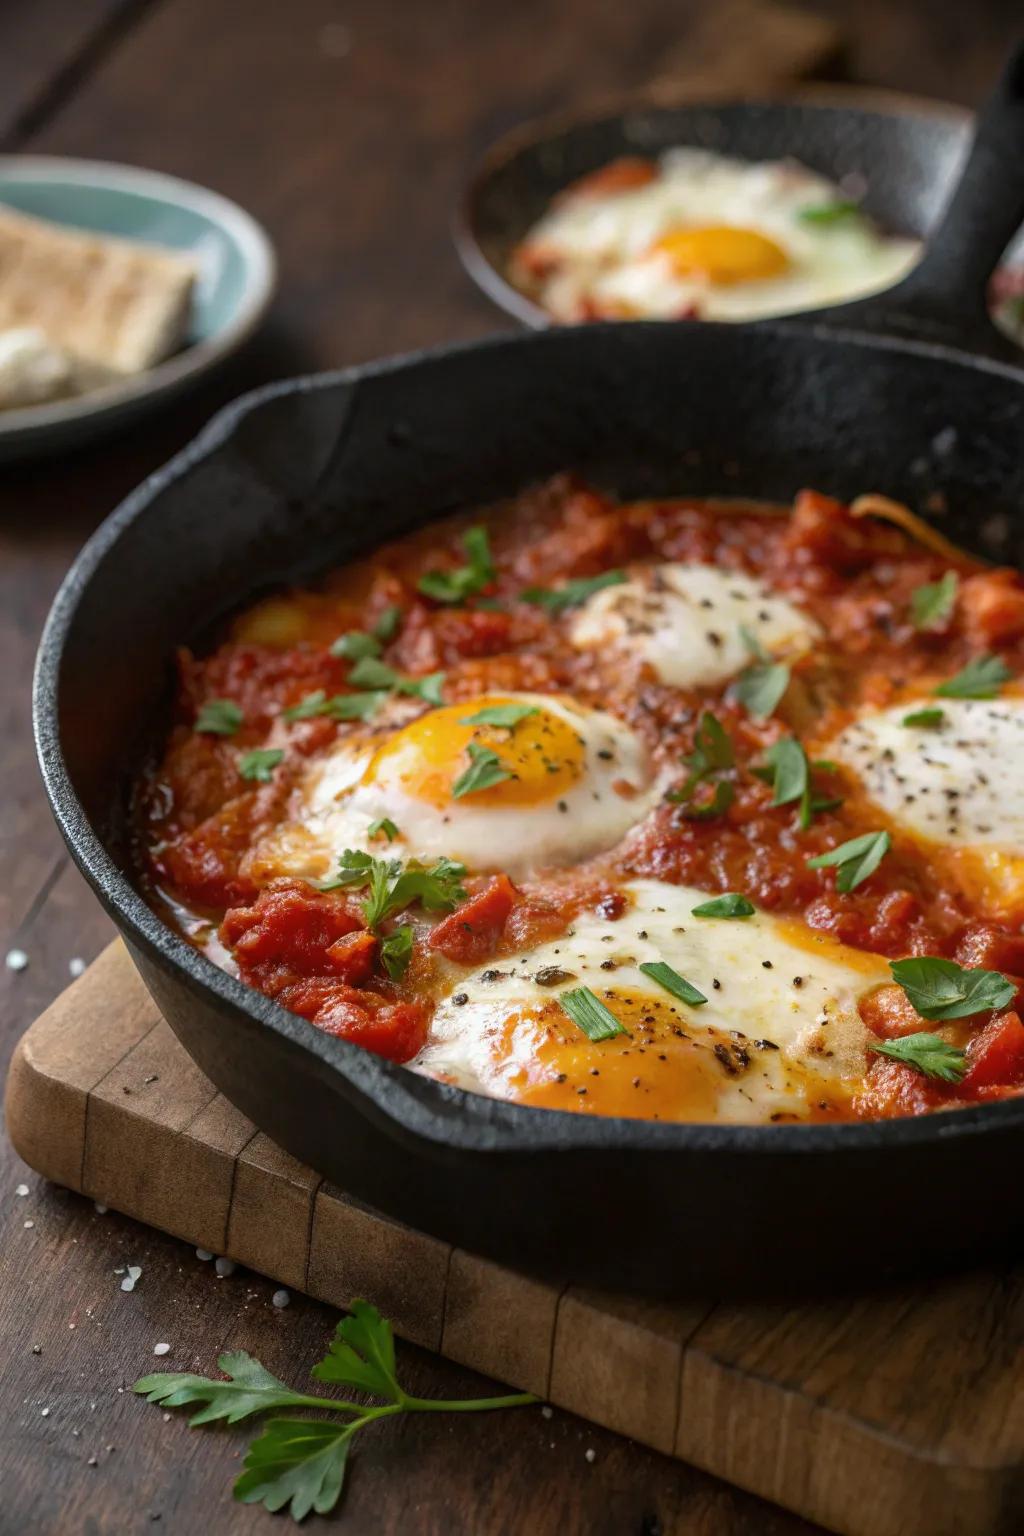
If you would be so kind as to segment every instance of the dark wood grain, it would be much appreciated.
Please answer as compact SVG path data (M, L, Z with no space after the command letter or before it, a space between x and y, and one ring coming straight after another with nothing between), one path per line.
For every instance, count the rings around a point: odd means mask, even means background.
M28 972L0 971L0 1019L4 1060L19 1030L65 985L69 959L98 953L111 929L64 855L38 788L28 729L29 669L46 608L77 547L126 490L188 439L202 419L232 393L276 375L477 334L505 324L463 277L449 247L448 218L466 166L490 139L524 117L656 78L668 54L677 73L698 0L521 0L513 6L470 0L351 0L343 7L328 0L155 0L123 12L116 0L11 0L0 8L0 126L26 150L125 159L198 179L244 202L268 226L282 254L282 291L265 334L223 379L130 438L57 463L4 471L0 483L0 861L0 953L16 943L31 955ZM172 1342L170 1361L208 1369L224 1344L244 1345L286 1376L302 1379L333 1322L326 1308L297 1299L284 1314L269 1307L269 1285L243 1276L220 1282L182 1245L35 1183L27 1201L13 1194L25 1171L6 1147L0 1151L0 1351L6 1363L0 1413L3 1528L14 1531L119 1533L150 1528L154 1516L168 1532L276 1530L268 1517L232 1507L226 1493L242 1441L239 1433L191 1433L117 1390L151 1365L156 1340ZM700 1475L557 1413L550 1423L531 1413L516 1420L389 1422L360 1451L340 1529L353 1532L640 1532L701 1536L793 1536L805 1526ZM1019 20L1019 0L950 7L924 0L833 0L811 7L843 24L854 77L975 103ZM466 1373L410 1348L401 1352L415 1390L438 1394L476 1390ZM123 1296L113 1269L130 1258L145 1269L137 1292Z

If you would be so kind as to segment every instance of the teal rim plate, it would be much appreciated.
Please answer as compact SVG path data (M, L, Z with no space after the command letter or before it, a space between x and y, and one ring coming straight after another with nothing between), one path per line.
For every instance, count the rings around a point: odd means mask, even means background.
M167 175L118 164L44 156L0 155L0 205L65 226L188 252L199 268L186 342L179 351L150 370L80 396L44 404L0 411L0 455L9 456L32 447L82 440L186 387L237 350L259 325L274 294L277 262L268 235L248 213L219 194Z

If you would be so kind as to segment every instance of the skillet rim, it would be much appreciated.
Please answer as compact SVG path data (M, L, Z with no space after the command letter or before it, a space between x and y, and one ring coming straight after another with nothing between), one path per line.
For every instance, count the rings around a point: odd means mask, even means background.
M433 1149L485 1155L542 1155L556 1151L671 1155L718 1151L750 1158L772 1153L783 1158L840 1152L865 1157L881 1147L912 1148L1024 1126L1024 1098L889 1120L820 1124L764 1125L664 1122L543 1109L490 1098L422 1076L324 1032L223 971L160 918L117 864L91 824L71 780L62 749L58 713L59 674L67 640L81 598L105 557L128 528L146 516L155 497L229 444L242 422L265 401L382 378L444 358L497 353L511 346L561 346L570 338L617 331L634 339L645 330L663 332L662 321L625 321L502 333L396 355L347 368L303 375L257 387L224 406L188 444L126 496L83 546L57 590L40 639L33 676L32 717L37 759L51 811L75 864L124 936L188 991L212 1000L219 1011L232 1010L291 1045L303 1048L324 1068L337 1073L349 1095L361 1096L398 1133L430 1144ZM746 329L914 355L994 374L1024 386L1024 367L942 344L870 334L829 324L800 324L790 319L753 322ZM712 322L689 322L687 334L720 329Z
M658 113L692 108L711 113L727 108L757 108L795 105L823 111L869 114L887 118L915 117L969 127L976 115L968 108L948 100L874 87L827 81L723 93L712 88L681 87L671 82L649 86L645 92L615 93L598 99L582 110L553 111L517 124L491 142L470 164L451 215L451 238L464 270L482 294L507 315L532 329L549 329L563 324L516 287L488 257L479 239L479 205L491 179L521 153L538 147L556 136L623 118L632 113ZM809 316L824 310L796 312ZM884 298L893 288L873 297Z

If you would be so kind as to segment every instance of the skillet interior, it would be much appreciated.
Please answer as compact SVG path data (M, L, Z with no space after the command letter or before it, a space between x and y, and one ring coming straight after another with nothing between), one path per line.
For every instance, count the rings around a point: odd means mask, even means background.
M537 1111L475 1097L411 1074L322 1033L226 976L162 925L131 885L120 829L126 773L161 720L160 695L173 649L268 585L313 574L456 506L495 499L564 466L625 494L696 491L786 500L804 483L842 496L876 488L920 506L937 490L949 500L942 529L969 549L1007 563L1023 564L1024 372L930 347L833 337L794 324L751 327L605 325L508 338L267 389L230 406L191 448L140 488L88 544L61 591L41 645L35 715L46 787L72 852L122 930L161 1009L213 1082L281 1144L355 1194L426 1231L524 1267L556 1269L563 1277L645 1293L793 1291L950 1261L1021 1237L1015 1166L1024 1129L1024 1100L877 1126L685 1127Z

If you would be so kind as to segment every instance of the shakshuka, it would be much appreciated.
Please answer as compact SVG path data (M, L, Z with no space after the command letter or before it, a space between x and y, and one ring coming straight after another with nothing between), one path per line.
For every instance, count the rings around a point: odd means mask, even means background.
M847 505L807 490L787 509L683 498L621 503L565 475L487 511L431 525L306 589L269 596L239 616L212 655L179 654L175 722L162 753L137 784L135 828L151 901L216 962L320 1029L452 1084L529 1106L665 1120L769 1123L872 1119L946 1109L1024 1093L1024 1031L1018 1011L1024 966L1024 583L1014 570L983 567L899 504L871 495Z

